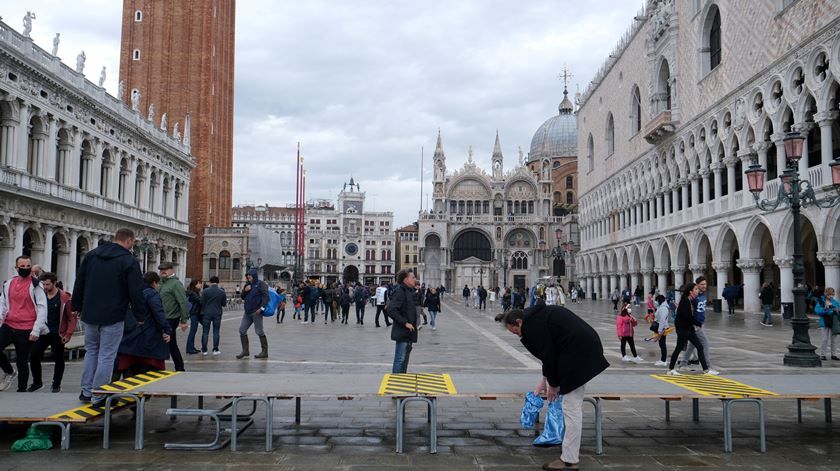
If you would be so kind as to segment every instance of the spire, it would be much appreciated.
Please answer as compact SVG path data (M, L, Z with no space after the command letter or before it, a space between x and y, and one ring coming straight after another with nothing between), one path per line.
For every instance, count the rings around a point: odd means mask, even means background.
M497 129L494 148L493 152L493 156L494 158L498 157L501 158L502 154L501 146L500 143L500 139L498 130Z
M440 129L438 129L438 133L435 151L434 156L435 158L444 156L444 153L442 139Z
M564 84L564 92L563 90L564 97L559 106L558 110L560 115L566 114L570 114L575 110L571 102L568 98L568 88L567 90L568 81L573 75L569 73L567 68L564 66L563 73L559 75L559 78L563 80Z

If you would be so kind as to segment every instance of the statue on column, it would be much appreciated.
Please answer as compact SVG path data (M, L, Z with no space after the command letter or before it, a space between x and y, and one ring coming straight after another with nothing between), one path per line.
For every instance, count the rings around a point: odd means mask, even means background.
M155 115L156 111L154 103L151 103L149 107L147 116L147 120L153 123Z
M60 33L56 33L56 34L53 40L52 56L57 56L58 49L60 41Z
M84 51L80 51L82 52L77 56L76 65L76 72L82 74L85 66L86 56Z
M134 111L139 111L140 102L141 98L141 94L140 91L136 89L132 91L131 100L131 106Z
M519 159L519 164L522 165L524 164L524 153L521 147L521 146L518 147Z
M117 95L117 99L121 101L123 100L125 93L125 81L121 80L118 84Z
M161 117L161 121L160 128L161 130L166 131L167 129L167 114L168 113L164 112Z
M180 123L176 122L173 129L173 138L180 142L181 140Z
M32 31L32 20L36 18L35 14L28 10L23 19L23 31L22 33L24 37L29 38Z
M106 79L106 67L104 66L103 65L100 75L98 84L100 88L104 86L104 83Z

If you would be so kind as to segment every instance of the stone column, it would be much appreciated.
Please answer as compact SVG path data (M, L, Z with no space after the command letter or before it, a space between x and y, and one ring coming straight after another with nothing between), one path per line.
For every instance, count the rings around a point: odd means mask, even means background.
M779 178L787 167L785 151L783 141L786 133L780 132L771 135L771 141L775 144L776 148L777 171Z
M660 217L664 216L665 212L664 211L665 206L664 197L664 192L658 192L657 196L656 217Z
M14 239L13 254L14 258L15 258L23 253L23 238L25 230L24 222L19 220L15 223L14 234Z
M125 197L123 202L127 205L134 206L135 196L135 184L137 176L136 169L136 160L132 157L126 157L128 159L128 171L125 177Z
M43 259L39 262L32 262L41 264L44 271L53 272L54 268L52 264L53 238L55 230L53 226L45 226L45 235L44 244Z
M671 213L677 213L680 209L680 204L679 200L682 194L687 188L683 186L685 181L684 180L680 180L676 182L672 188L671 195ZM685 198L682 200L685 201Z
M692 174L690 181L691 193L691 207L695 207L699 204L701 183L699 174L695 173L696 174Z
M23 171L27 170L29 127L31 116L31 105L25 104L20 106L20 116L15 134L17 141L15 148L15 153L12 154L12 166Z
M809 167L808 162L809 146L810 148L809 138L809 134L815 125L814 123L808 122L802 122L804 123L799 123L794 126L794 130L800 132L805 139L802 150L802 155L798 162L798 170L802 179L807 179L808 175L807 171Z
M650 211L651 199L649 198L645 200L644 200L642 204L642 213L643 211L642 220L643 222L647 222L650 218Z
M731 265L731 261L725 261L721 262L713 262L712 267L716 273L716 298L722 298L722 293L725 286L728 282L729 276L728 272Z
M721 168L722 163L713 163L712 170L714 174L714 190L715 200L719 200L722 196L722 187L721 172L722 166Z
M676 266L672 266L671 268L674 274L675 303L680 301L682 288L685 284L685 271L686 267L678 265Z
M618 282L619 282L617 273L615 272L610 272L609 275L609 293L610 297L611 295L615 290L618 286Z
M736 158L738 158L734 156L730 156L725 159L725 163L727 171L727 196L734 194L735 190L735 185L736 179L735 168Z
M689 193L690 189L693 193L696 188L695 180L693 177L690 179L686 178L681 181L682 186L681 187L682 192L681 197L681 210L684 210L688 208L689 198ZM692 195L692 204L694 203L693 194Z
M56 175L58 147L57 146L58 122L53 116L49 116L46 142L45 142L43 171L41 175L44 179L54 180Z
M619 225L618 230L624 229L626 220L625 217L625 213L623 209L619 211Z
M635 289L638 284L639 286L639 274L634 272L630 274L630 287L631 291L635 292Z
M794 285L792 269L793 263L793 256L777 256L773 258L775 264L780 268L780 279L781 303L793 303L794 299L792 291ZM826 267L826 274L828 273L828 269Z
M103 146L101 142L97 140L94 144L93 149L94 149L94 153L88 163L89 166L87 170L90 184L89 183L88 191L95 194L100 194L104 197L107 192L100 192L101 187L102 169L104 165L102 156L103 150Z
M601 283L600 285L601 291L599 295L602 300L609 300L609 290L610 292L609 286L610 280L609 282L609 277L606 273L601 275Z
M672 199L669 194L669 189L666 188L663 192L661 197L664 202L664 208L662 213L663 217L672 213ZM673 195L673 190L670 190L671 195Z
M711 170L707 169L701 170L702 183L702 187L703 203L708 203L711 197L710 178Z
M832 124L840 115L840 113L833 111L823 112L814 114L814 119L820 127L821 149L822 165L826 166L833 160L832 149L833 136L832 135Z
M4 100L11 110L11 116L6 117L0 121L0 165L5 165L14 167L16 164L16 156L17 132L20 122L19 116L16 116L20 106L15 98Z
M761 312L761 307L760 302L758 297L760 289L760 273L764 266L764 259L747 259L743 258L737 260L738 267L742 270L744 278L744 310L747 312Z
M742 185L742 191L749 192L748 181L746 171L748 171L751 164L758 163L752 160L752 154L746 149L739 152L737 158L741 160L742 166L742 173L741 177ZM751 207L755 204L751 201L749 203Z
M643 278L643 288L644 294L646 299L647 294L652 290L653 282L653 271L649 270L642 272Z
M65 288L72 293L75 281L77 269L77 260L78 256L77 249L77 245L79 234L77 230L69 230L69 252L68 261L65 266L65 272L62 277L65 284Z
M840 290L840 251L825 251L823 252L818 252L817 255L818 260L823 263L825 270L825 286L834 288L836 291Z
M596 294L599 300L602 299L601 294L601 280L598 275L594 275L591 279L592 284L592 288L587 294L591 300L594 294Z
M766 169L768 168L767 161L767 151L772 143L766 142L756 142L752 147L758 156L758 163L762 168ZM745 172L747 169L745 166Z
M670 271L670 268L662 268L660 267L653 269L657 276L657 289L659 290L660 294L665 295L667 292L667 276Z

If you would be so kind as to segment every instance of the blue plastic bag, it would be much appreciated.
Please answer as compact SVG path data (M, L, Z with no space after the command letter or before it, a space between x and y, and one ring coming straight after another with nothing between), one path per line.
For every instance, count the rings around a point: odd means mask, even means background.
M534 427L544 403L543 399L540 396L534 395L533 391L529 391L525 397L525 401L520 418L521 427L526 429Z
M533 442L533 446L553 446L562 444L564 429L564 423L562 407L562 396L558 396L553 402L549 403L545 419L545 425L542 433Z
M263 311L263 317L270 317L274 315L281 300L279 294L273 288L269 288L269 301Z

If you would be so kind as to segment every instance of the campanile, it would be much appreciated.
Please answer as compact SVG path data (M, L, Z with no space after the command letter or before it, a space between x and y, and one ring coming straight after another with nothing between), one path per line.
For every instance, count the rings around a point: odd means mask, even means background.
M123 100L130 104L133 90L140 92L140 112L146 117L150 105L154 104L157 125L164 112L167 116L166 125L170 134L177 122L181 134L186 138L185 119L190 113L189 136L192 155L198 164L192 172L189 195L189 226L195 237L188 245L187 277L201 278L204 227L230 227L232 207L235 0L124 0L123 8L120 65L120 80L124 85Z

